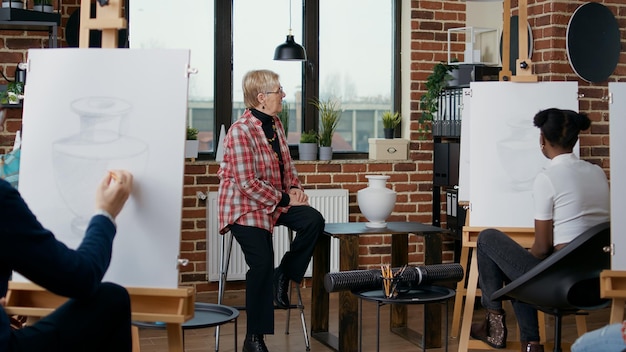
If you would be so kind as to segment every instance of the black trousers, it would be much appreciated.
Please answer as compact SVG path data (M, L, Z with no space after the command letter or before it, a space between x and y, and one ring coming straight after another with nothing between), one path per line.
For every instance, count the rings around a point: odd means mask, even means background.
M108 352L130 352L132 348L130 298L125 288L111 283L102 283L95 294L89 298L71 299L52 313L34 324L12 332L9 348L9 352L83 352L87 351Z
M272 235L269 231L255 227L233 224L230 229L233 235L242 248L249 269L246 275L246 300L247 334L274 334L274 329L273 275L274 269L274 255ZM283 213L278 220L277 225L284 225L296 232L296 236L289 251L284 254L280 264L282 270L289 279L297 283L301 282L309 263L318 238L323 233L325 220L322 215L315 209L309 206L292 206L287 213Z

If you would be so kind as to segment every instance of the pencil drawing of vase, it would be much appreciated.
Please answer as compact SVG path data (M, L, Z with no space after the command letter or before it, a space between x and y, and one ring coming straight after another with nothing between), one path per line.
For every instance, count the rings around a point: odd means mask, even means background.
M148 152L147 144L140 140L124 135L125 125L132 107L130 103L121 99L110 97L86 97L75 100L70 104L72 111L78 115L77 124L80 133L53 142L53 166L55 182L63 200L75 217L72 221L72 230L77 236L82 236L95 209L95 190L109 169L118 169L139 170L143 169L147 160Z
M500 163L510 182L510 186L513 190L520 191L528 191L532 190L532 184L536 176L544 166L547 160L540 152L538 129L531 124L526 118L525 120L511 121L505 126L510 129L507 131L503 131L504 139L497 141L497 153Z

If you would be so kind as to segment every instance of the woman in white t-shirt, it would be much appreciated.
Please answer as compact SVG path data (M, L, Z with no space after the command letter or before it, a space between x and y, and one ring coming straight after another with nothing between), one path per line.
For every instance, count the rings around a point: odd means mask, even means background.
M525 249L505 234L495 229L487 229L480 233L477 242L477 256L479 275L479 283L482 293L481 302L486 311L486 317L484 321L472 324L470 336L483 341L495 348L505 348L507 336L505 317L501 302L491 300L493 293L503 287L504 283L514 280L528 271L554 252L562 248L573 239L592 226L609 221L609 185L604 171L596 165L580 160L572 152L578 138L579 132L590 127L590 120L586 115L569 110L552 108L538 112L533 119L534 125L540 129L540 146L543 154L552 161L536 178L533 186L535 229L535 240L530 250ZM520 330L521 351L532 352L543 352L543 346L539 344L539 333L536 308L513 300L513 306Z

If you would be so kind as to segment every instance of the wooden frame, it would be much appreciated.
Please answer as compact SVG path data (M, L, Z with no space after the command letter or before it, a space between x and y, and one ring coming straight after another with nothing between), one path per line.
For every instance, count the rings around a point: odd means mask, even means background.
M131 319L135 321L156 322L166 322L169 352L183 352L183 340L182 323L194 317L195 291L191 288L166 289L152 288L127 288L131 301ZM32 317L45 317L69 299L56 295L32 283L10 281L6 298L8 303L4 309L8 315L22 315ZM132 330L133 338L133 352L139 352L138 328L133 326Z
M605 270L600 273L600 287L601 291L600 293L602 298L611 298L613 302L612 303L610 317L610 324L617 323L621 323L624 319L624 314L626 299L626 271Z

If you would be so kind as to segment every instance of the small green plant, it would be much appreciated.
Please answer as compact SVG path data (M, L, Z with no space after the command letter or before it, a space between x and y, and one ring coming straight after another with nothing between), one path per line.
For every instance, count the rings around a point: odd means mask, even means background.
M20 98L24 92L24 82L8 82L6 90L0 92L0 103L3 104L14 103L18 103Z
M278 116L281 121L286 136L288 136L289 122L289 105L288 103L283 101L282 105L282 109L278 114Z
M401 121L401 117L399 113L399 112L392 113L391 111L387 111L382 114L382 117L383 127L387 129L393 129L397 127Z
M320 116L320 125L319 142L321 146L330 147L332 144L332 139L338 124L341 117L341 111L337 108L338 102L329 99L324 101L316 100L311 101L311 104L315 106L319 112Z
M439 95L447 85L447 83L454 77L450 74L454 69L458 69L458 65L451 65L441 62L434 66L433 71L428 77L426 83L426 93L420 97L420 106L422 113L419 119L420 130L423 132L429 132L430 128L429 124L433 121L438 109L438 103Z
M198 135L199 131L197 128L191 127L187 127L186 139L189 140L196 140Z
M319 137L316 131L315 130L312 130L308 131L302 132L300 139L300 143L318 143Z

